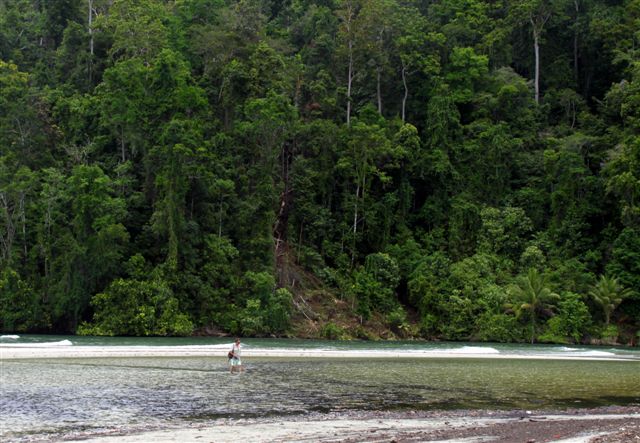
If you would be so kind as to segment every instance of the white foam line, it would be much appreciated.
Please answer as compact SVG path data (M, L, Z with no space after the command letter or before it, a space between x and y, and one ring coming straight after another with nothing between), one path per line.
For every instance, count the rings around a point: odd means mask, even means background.
M463 353L452 350L437 351L433 350L392 351L386 350L361 350L283 349L244 349L243 358L260 357L287 358L346 358L350 359L365 358L414 358L497 359L550 360L605 361L625 361L640 362L638 359L619 357L554 355L544 354L519 355L481 352L472 352L472 346ZM226 358L227 347L222 349L217 345L205 346L65 346L41 347L23 347L16 345L6 346L0 343L0 360L52 358L135 357L199 357Z
M42 342L20 343L5 343L0 345L1 347L10 348L44 348L66 346L71 346L74 344L68 340L60 340L62 341L50 342Z

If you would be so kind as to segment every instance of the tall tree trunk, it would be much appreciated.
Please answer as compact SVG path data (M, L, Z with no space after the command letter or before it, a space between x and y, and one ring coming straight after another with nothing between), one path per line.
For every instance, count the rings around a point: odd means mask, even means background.
M223 199L222 194L221 192L219 199L219 210L218 219L219 217L218 224L218 237L221 238L222 236L222 225L223 209L223 205L222 207Z
M348 66L347 89L346 120L347 126L350 126L350 119L352 107L351 98L353 78L354 78L354 36L352 33L352 28L355 12L355 7L351 1L349 1L346 6L344 19L345 31L347 41L348 57Z
M358 202L360 190L360 185L358 182L356 189L355 199L354 206L354 213L352 231L353 233L351 257L351 266L353 267L355 260L356 238L357 227L358 213Z
M276 272L278 280L278 287L286 287L288 283L286 255L286 246L288 226L288 220L293 200L293 195L290 177L290 172L293 159L293 148L290 142L285 142L281 152L281 159L282 177L284 188L280 196L278 209L273 227Z
M165 197L168 205L169 206L167 211L168 247L167 262L171 270L177 270L178 266L179 242L177 212L176 197L174 190L174 182L172 178L170 183L169 194Z
M573 42L574 74L574 78L577 86L578 82L579 75L578 54L578 29L579 7L579 0L574 0L574 5L576 14L575 21L574 37Z
M121 159L123 164L126 160L125 141L124 133L124 129L125 128L121 127Z
M406 67L403 61L402 66L402 70L401 70L403 86L404 88L404 93L402 101L402 105L401 114L402 121L404 124L406 115L405 113L406 109L406 104L408 96L408 89L406 77Z
M94 46L93 23L93 14L94 10L93 5L93 0L88 0L88 31L90 38L89 47L91 56L88 63L88 79L90 84L92 81L93 62L94 50Z
M354 215L352 229L354 236L356 235L357 229L358 208L358 202L360 191L360 184L358 183L356 190L355 196L354 211Z
M349 50L348 74L347 97L347 113L346 120L347 126L350 126L351 102L351 94L353 75L353 42L350 40L348 44Z
M358 179L356 190L355 200L354 207L354 214L352 231L353 231L352 259L352 266L355 262L356 244L356 240L357 226L359 221L358 217L359 213L359 199L363 199L363 207L364 203L366 184L366 174L362 179L362 185Z
M88 0L88 31L90 38L90 45L89 43L91 57L92 56L94 55L94 47L93 24L93 10L94 12L93 4L93 0Z
M535 78L534 82L535 92L535 100L539 105L540 95L540 39L546 23L551 16L551 12L545 9L540 9L535 16L532 12L529 17L533 31L535 63Z
M23 192L20 197L19 206L21 222L22 226L23 246L23 262L24 260L26 263L28 250L27 244L26 225L26 219L25 200L26 196Z
M15 225L13 222L13 214L8 196L4 192L0 192L0 202L2 205L3 216L5 224L5 228L0 239L0 244L2 247L2 258L8 263L10 262L11 252L15 234Z
M535 318L535 310L532 310L531 315L532 315L531 328L531 344L534 344L535 334L535 323L536 325Z
M381 87L381 69L379 66L376 68L377 74L377 83L376 87L377 93L378 113L382 115L382 108Z
M539 104L540 86L539 88L540 74L540 65L539 42L539 34L532 19L532 23L534 27L533 33L534 41L535 68L534 80L535 98L535 102Z
M53 217L52 212L53 210L51 200L47 201L47 209L45 213L45 218L44 222L45 230L45 238L42 240L45 244L43 248L44 250L44 271L45 291L44 297L46 298L48 292L48 288L51 265L51 227L53 223Z

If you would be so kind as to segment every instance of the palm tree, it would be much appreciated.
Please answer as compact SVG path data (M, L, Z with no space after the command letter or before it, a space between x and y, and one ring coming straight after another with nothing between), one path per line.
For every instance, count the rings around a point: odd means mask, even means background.
M611 314L624 299L632 294L631 290L622 286L619 282L617 278L602 275L598 281L589 292L589 294L597 304L601 306L605 316L605 326L609 326Z
M560 299L559 295L553 292L547 285L547 281L546 277L538 272L535 268L530 268L526 276L522 276L518 279L517 283L512 289L513 302L510 306L516 313L517 317L521 317L525 313L529 313L531 324L531 343L534 343L537 317L541 314L550 311L554 302Z

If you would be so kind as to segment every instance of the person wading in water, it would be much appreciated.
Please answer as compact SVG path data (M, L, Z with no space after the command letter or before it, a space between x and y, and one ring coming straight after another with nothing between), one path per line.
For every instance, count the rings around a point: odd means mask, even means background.
M241 360L241 343L239 338L236 338L235 342L233 345L231 350L228 355L229 361L230 373L239 372L243 372L243 368Z

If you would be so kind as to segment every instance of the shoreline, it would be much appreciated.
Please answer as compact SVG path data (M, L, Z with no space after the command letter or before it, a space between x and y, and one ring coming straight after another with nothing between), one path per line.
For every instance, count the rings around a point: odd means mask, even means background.
M73 435L63 440L93 443L194 442L321 442L408 442L427 441L450 442L532 442L551 441L567 443L598 443L640 441L640 406L611 407L546 411L503 411L477 410L454 411L358 412L338 412L274 418L252 419L219 419L207 423L169 429L149 430L126 434L115 432L98 435Z
M378 358L407 359L441 359L445 358L484 359L552 360L640 362L638 359L621 356L575 355L531 354L524 355L516 354L502 354L498 352L487 352L485 348L480 347L476 353L472 347L467 347L463 352L458 349L441 351L437 350L413 351L367 350L286 349L243 349L243 358L323 358L366 359ZM1 344L0 349L0 361L26 359L103 358L162 357L201 357L226 359L228 345L210 345L162 346L82 346L64 345L58 346L7 344Z

